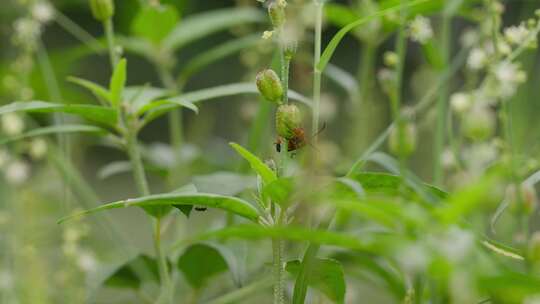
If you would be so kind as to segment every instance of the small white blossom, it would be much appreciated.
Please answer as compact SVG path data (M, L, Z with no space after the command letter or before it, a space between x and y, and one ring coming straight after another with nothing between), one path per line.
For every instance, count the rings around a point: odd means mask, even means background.
M95 270L98 264L93 254L89 252L85 251L83 251L79 253L77 261L77 264L80 269L85 272L91 272Z
M8 151L4 149L0 149L0 168L4 167L8 162L10 158Z
M15 185L19 185L25 182L29 177L30 173L30 169L29 165L25 162L21 161L14 161L6 166L4 174L6 179L8 183Z
M9 113L2 116L1 117L1 124L3 132L7 135L11 136L18 135L23 131L25 126L24 122L20 116L14 113Z
M440 253L444 255L451 261L457 262L465 258L470 251L474 243L474 236L469 232L465 230L461 229L457 227L452 227L442 236L438 236L436 239L436 245L440 252Z
M524 43L527 39L530 34L529 30L527 28L524 24L520 24L519 26L513 26L509 27L504 30L504 36L508 43L515 45L518 45Z
M528 296L524 299L523 304L540 304L540 294L535 295L529 296Z
M409 28L409 32L412 40L422 44L426 43L429 40L433 37L433 30L431 26L431 23L429 19L423 16L417 16L410 24Z
M287 1L285 0L277 0L278 5L282 7L286 7L287 5Z
M262 39L267 40L271 38L272 38L274 31L264 31L262 37Z
M399 264L400 264L404 271L410 274L416 274L425 270L426 267L429 262L428 254L423 246L419 244L412 244L402 249L396 257Z
M47 152L47 143L44 139L40 138L38 138L31 141L30 146L29 153L32 158L36 160L42 159L45 155Z
M506 98L510 97L516 93L518 85L526 80L526 76L525 72L520 69L518 65L510 62L504 62L500 63L495 67L494 72L495 77L499 83L499 87L498 87L501 97Z
M0 291L5 291L9 290L13 288L13 277L11 273L6 270L1 270L0 273Z
M467 62L467 67L472 70L477 70L481 69L486 66L487 60L487 55L486 53L483 49L479 48L476 48L472 49L468 57Z
M467 29L462 35L460 39L460 41L463 47L471 47L475 45L479 40L479 32L473 29Z
M466 93L461 92L457 92L457 93L452 94L450 98L450 103L453 110L457 113L463 113L470 109L472 101L470 95Z
M453 168L456 164L457 163L456 160L454 153L451 149L448 148L444 150L441 157L441 162L444 168L449 169L449 168Z
M46 23L50 21L51 21L54 16L54 12L53 8L50 3L49 3L45 1L41 1L35 4L34 4L31 11L33 18L42 23Z
M22 45L27 47L31 47L35 46L36 41L41 33L41 24L37 21L31 18L25 18L27 17L18 19L14 23L14 33L13 40L15 44Z

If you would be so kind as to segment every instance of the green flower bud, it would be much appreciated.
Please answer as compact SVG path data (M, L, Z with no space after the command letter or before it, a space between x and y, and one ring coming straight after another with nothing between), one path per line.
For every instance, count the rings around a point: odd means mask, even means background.
M463 118L463 122L462 126L464 134L468 137L473 140L481 141L486 139L493 135L496 125L495 118L493 114L488 107L481 106L479 107L475 107L470 111L467 112Z
M110 18L114 15L114 4L113 0L90 0L90 5L92 13L95 19L96 19L103 22L104 21L108 20Z
M262 71L257 74L256 81L257 87L261 95L267 100L272 102L281 103L284 93L281 81L278 76L272 69L267 69Z
M278 135L286 139L293 138L295 134L294 130L301 127L302 118L300 111L298 107L292 104L286 104L278 107L276 114L276 127Z
M389 136L389 141L388 143L390 152L396 155L408 156L412 154L416 150L417 142L417 135L416 128L414 124L409 122L403 123L403 129L400 133L398 127L393 127ZM400 141L400 136L404 137Z
M275 28L280 28L285 22L286 16L284 6L280 4L277 2L273 2L269 4L268 9L268 13L270 17L272 24Z

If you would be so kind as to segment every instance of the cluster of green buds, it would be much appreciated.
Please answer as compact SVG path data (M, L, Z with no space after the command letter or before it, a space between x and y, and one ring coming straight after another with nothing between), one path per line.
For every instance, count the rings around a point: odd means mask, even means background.
M92 13L95 19L99 21L103 22L111 18L114 14L114 4L113 0L90 0L90 5Z

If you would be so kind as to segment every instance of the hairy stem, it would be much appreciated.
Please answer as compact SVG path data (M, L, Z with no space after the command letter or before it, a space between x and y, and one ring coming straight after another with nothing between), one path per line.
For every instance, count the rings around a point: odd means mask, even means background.
M110 60L112 68L113 69L117 64L119 60L119 57L116 51L116 48L114 36L114 30L113 23L111 18L110 18L103 22L103 24L105 31L108 47Z
M283 259L282 253L283 251L283 241L279 239L272 239L273 264L274 285L273 289L274 299L274 304L284 304L284 293L283 288L284 282Z

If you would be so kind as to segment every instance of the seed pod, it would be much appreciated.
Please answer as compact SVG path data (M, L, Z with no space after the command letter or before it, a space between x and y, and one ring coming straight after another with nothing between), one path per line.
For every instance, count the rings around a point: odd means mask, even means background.
M294 130L301 127L301 122L302 120L300 111L298 107L292 104L286 104L278 107L276 114L276 127L278 135L288 140L295 136Z
M272 24L275 28L280 28L285 22L286 16L284 7L277 2L273 1L275 2L270 3L268 7L268 13L270 17Z
M399 127L393 127L389 136L389 151L395 155L408 156L412 154L416 150L417 140L417 135L416 128L414 124L409 122L403 123L403 132L399 132ZM400 136L404 137L400 141Z
M280 104L284 93L282 85L280 80L278 76L272 69L267 69L262 71L257 74L256 81L257 87L260 93L266 100Z
M103 22L104 21L108 20L110 18L114 15L114 5L113 0L90 0L90 5L92 13L95 19L96 19Z

